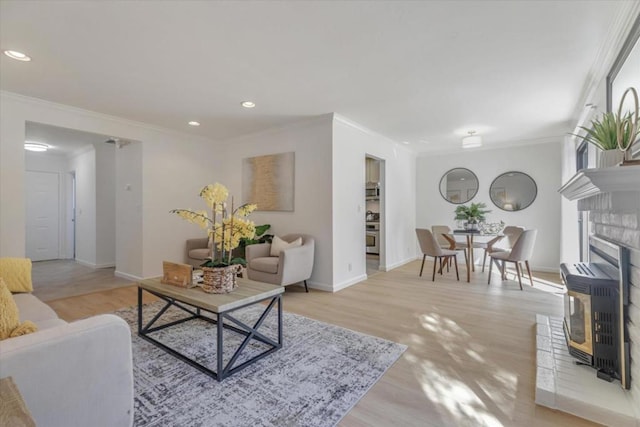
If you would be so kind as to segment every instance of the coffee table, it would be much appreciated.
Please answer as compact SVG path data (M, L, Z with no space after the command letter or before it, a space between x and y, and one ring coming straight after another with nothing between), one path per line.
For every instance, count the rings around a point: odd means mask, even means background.
M281 299L284 287L238 278L238 286L234 291L224 294L207 294L199 288L184 288L161 283L159 278L138 281L138 335L146 340L219 381L245 368L282 347L282 304ZM217 329L216 346L216 370L210 369L150 336L154 332L195 319L200 319L215 325ZM232 316L231 313L237 310L264 301L269 301L263 312L253 326L248 325ZM167 302L148 323L143 325L143 290ZM224 348L224 329L246 336L226 365L223 364ZM260 326L277 303L278 331L277 342L259 332ZM252 339L268 345L269 348L238 365L233 366ZM153 326L172 305L188 313L188 317L157 326Z

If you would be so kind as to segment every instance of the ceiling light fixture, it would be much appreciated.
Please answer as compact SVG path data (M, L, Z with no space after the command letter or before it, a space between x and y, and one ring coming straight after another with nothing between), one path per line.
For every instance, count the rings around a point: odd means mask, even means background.
M4 54L9 57L13 59L26 62L31 61L31 57L21 52L12 50L4 50Z
M411 143L407 141L402 141L403 144L408 145Z
M244 101L240 104L245 108L253 108L257 105L254 102L250 101Z
M26 141L24 145L25 150L37 152L43 152L47 151L50 146L46 144L42 143Z
M200 126L200 123L196 121L190 121L187 123L191 126Z
M477 135L475 135L476 131L471 130L473 131L468 131L469 136L463 138L462 141L462 148L474 148L482 146L482 140L481 136Z

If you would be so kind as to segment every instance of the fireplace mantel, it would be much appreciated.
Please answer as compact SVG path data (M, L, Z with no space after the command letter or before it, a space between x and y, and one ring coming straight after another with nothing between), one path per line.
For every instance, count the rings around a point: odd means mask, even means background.
M578 200L604 193L627 191L640 191L640 165L633 166L619 166L607 168L582 169L558 190L563 196L569 200Z

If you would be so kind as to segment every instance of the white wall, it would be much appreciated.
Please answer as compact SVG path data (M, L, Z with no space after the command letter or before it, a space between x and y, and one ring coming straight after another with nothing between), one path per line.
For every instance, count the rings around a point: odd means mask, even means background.
M139 248L143 239L142 170L140 166L142 162L142 142L134 142L116 150L115 163L115 215L117 222L115 230L116 264L117 274L122 276L143 277L143 255ZM185 236L189 234L190 230L185 230Z
M0 92L0 191L0 256L25 256L25 208L24 185L25 153L23 148L26 122L31 121L133 140L142 142L141 164L129 165L133 176L139 171L139 177L131 181L140 183L139 193L130 192L141 197L139 202L131 201L132 205L137 206L142 216L141 233L131 233L116 240L116 253L134 253L130 260L140 260L136 265L116 266L120 274L133 278L140 277L150 277L162 273L162 260L184 260L185 238L201 236L201 230L169 213L171 208L195 206L193 194L197 195L201 185L212 181L219 160L213 142L205 138L171 131L136 122L6 92ZM120 224L126 216L136 214L120 210L116 216L116 224ZM124 189L116 188L117 198Z
M214 180L226 185L237 202L241 201L242 177L242 159L251 157L295 151L294 212L254 212L250 218L257 224L272 224L271 234L303 233L313 235L316 241L314 270L308 285L319 289L332 290L332 257L333 243L332 238L331 159L331 114L287 126L249 135L226 142L224 149L212 153L212 157L222 159L218 168L212 168ZM191 205L200 209L201 205ZM363 158L360 163L364 165Z
M561 185L561 161L562 139L557 142L544 144L489 150L480 150L451 154L431 155L419 157L417 161L417 226L427 228L433 225L448 225L455 229L454 211L457 205L449 203L441 197L438 186L441 178L449 169L460 167L468 168L476 174L479 180L479 189L477 195L469 203L485 202L492 212L487 215L487 222L497 222L502 220L508 225L521 225L531 229L538 229L538 237L531 263L532 269L558 272L560 261L560 243L559 239L561 228L561 202L558 190ZM538 196L531 206L521 211L511 212L504 211L492 204L489 195L489 189L492 181L499 175L508 171L519 171L530 175L536 182L538 189Z
M93 267L96 265L96 153L92 146L88 146L87 149L69 159L69 170L75 172L76 178L76 209L75 228L76 226L75 238L76 260L85 265Z
M115 183L116 179L115 152L116 148L115 144L108 144L103 142L94 144L96 168L96 239L95 243L96 247L96 266L100 267L115 266L116 258L116 232Z
M415 215L416 176L415 171L415 154L387 138L370 131L343 117L335 115L333 126L333 263L333 284L334 291L343 288L366 278L365 229L365 219L366 207L364 199L365 179L365 158L368 154L381 160L382 198L380 202L381 224L381 268L387 270L394 268L416 258Z
M314 288L330 291L336 291L366 278L365 239L365 155L371 155L383 160L386 172L384 205L381 210L386 214L389 237L382 242L383 250L382 267L389 269L415 259L415 155L404 148L383 137L367 131L339 116L328 115L228 141L220 152L223 162L215 172L215 180L227 185L231 193L240 199L242 182L241 168L243 159L249 157L295 151L295 210L291 212L254 212L251 217L257 224L272 224L272 233L279 235L295 232L311 234L316 238L316 254L313 274L309 283Z

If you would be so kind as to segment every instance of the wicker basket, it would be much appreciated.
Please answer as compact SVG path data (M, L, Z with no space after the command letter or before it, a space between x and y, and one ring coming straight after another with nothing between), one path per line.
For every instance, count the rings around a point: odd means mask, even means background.
M207 267L203 267L203 279L202 290L208 293L215 293L217 294L228 293L232 291L237 287L236 278L237 274L242 267L239 265L230 265L232 266L211 268Z

